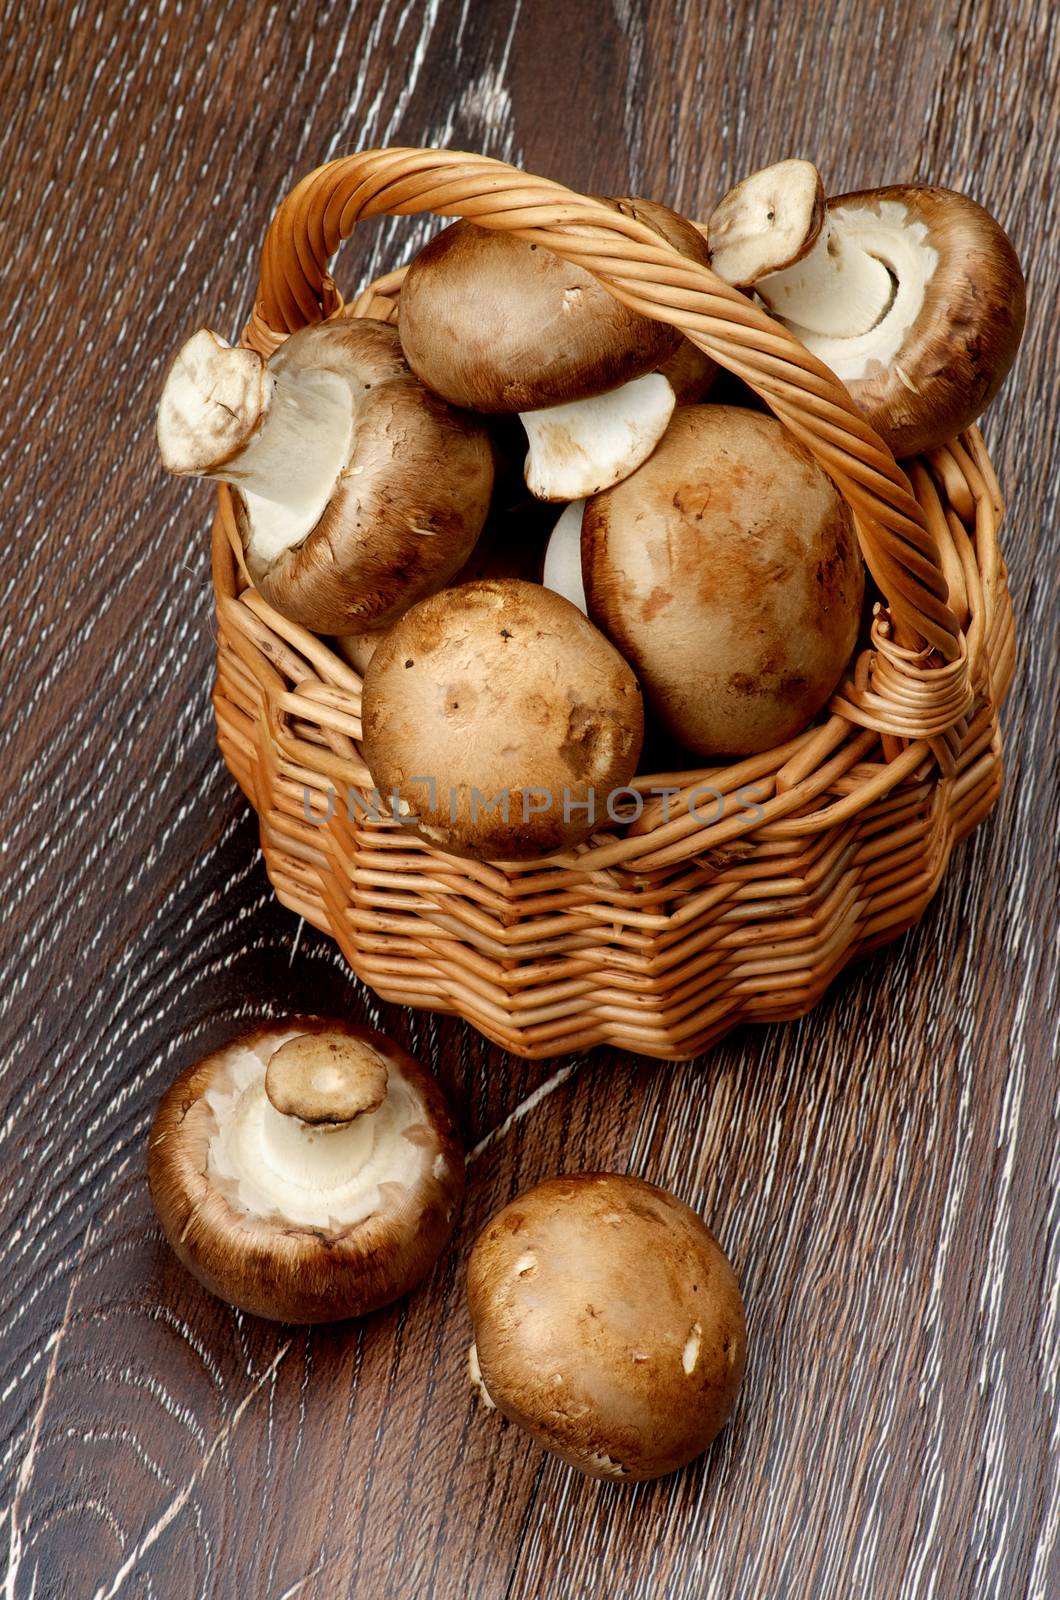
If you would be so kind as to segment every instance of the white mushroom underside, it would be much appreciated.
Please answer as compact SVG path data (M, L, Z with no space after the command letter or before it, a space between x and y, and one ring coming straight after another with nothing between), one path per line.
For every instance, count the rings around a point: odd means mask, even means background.
M820 238L807 256L793 267L761 279L756 288L768 307L844 382L866 378L894 365L923 308L926 291L940 259L925 224L916 220L902 203L888 200L875 209L842 206L831 208Z
M218 1125L209 1147L207 1174L234 1206L259 1217L278 1217L301 1226L336 1229L354 1225L381 1208L380 1186L392 1182L408 1188L420 1179L426 1157L424 1147L404 1137L406 1131L424 1121L422 1104L406 1081L391 1068L386 1099L378 1110L339 1127L311 1126L277 1112L266 1098L264 1082L268 1057L295 1033L267 1036L260 1051L244 1047L232 1051L224 1077L203 1096Z
M349 459L354 427L354 403L349 384L337 374L320 371L300 374L297 380L278 381L264 425L242 454L214 475L242 489L247 508L250 550L265 566L302 541L318 522Z
M520 413L530 446L524 468L527 485L537 498L555 501L581 500L624 479L648 458L666 430L676 402L673 389L661 373L651 373L598 396L558 406Z
M581 535L585 501L575 501L567 506L553 528L544 557L542 580L545 587L562 596L578 607L584 613L588 612L583 580L581 554Z

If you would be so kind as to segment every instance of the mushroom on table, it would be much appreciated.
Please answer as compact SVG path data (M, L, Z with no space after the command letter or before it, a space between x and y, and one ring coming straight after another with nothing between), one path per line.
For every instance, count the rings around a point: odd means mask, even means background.
M586 1173L549 1179L512 1200L480 1233L469 1258L467 1288L475 1339L469 1354L469 1377L485 1403L528 1431L538 1442L587 1475L631 1481L658 1477L682 1467L709 1446L730 1414L744 1372L746 1345L744 1309L736 1278L722 1250L697 1214L675 1196L638 1178L610 1173Z
M440 1089L431 1075L400 1047L379 1032L330 1019L294 1018L266 1025L233 1040L183 1072L162 1098L149 1139L148 1173L151 1193L165 1236L182 1263L213 1293L246 1311L283 1322L316 1323L363 1315L405 1294L429 1271L451 1236L464 1190L464 1164L460 1140Z

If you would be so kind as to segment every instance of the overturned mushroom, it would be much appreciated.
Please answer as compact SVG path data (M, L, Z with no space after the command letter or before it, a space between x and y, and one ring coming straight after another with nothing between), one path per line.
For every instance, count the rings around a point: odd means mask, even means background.
M708 220L707 229L712 269L727 282L742 288L754 285L763 276L794 265L811 249L820 232L824 213L824 193L820 175L811 162L789 158L748 176L725 196Z
M439 1087L423 1067L382 1034L338 1021L296 1018L265 1025L232 1041L183 1072L162 1098L150 1135L148 1169L151 1193L165 1236L182 1263L213 1293L246 1311L275 1320L310 1323L363 1315L403 1295L429 1271L451 1235L463 1193L464 1168L459 1139Z
M493 470L490 446L484 428L425 389L407 368L395 329L366 318L315 324L292 335L265 363L254 351L232 348L203 328L180 351L165 383L158 414L158 437L163 463L173 473L205 476L228 482L237 490L240 529L248 571L265 599L285 616L319 633L349 634L383 626L421 596L442 586L469 556L487 514Z
M756 291L771 311L844 382L862 413L900 458L938 447L971 424L995 395L1014 360L1025 320L1025 289L1019 262L1005 232L983 208L967 197L941 188L901 185L843 195L828 202L824 224L812 249L796 264L756 280Z
M841 675L857 640L864 572L848 507L805 449L775 419L736 406L710 405L678 408L666 436L650 459L622 483L585 502L580 547L588 613L634 669L655 717L684 748L705 755L746 755L774 747L801 730L824 705Z
M511 235L459 221L442 231L414 260L402 285L399 306L400 339L410 364L425 384L453 404L488 413L519 412L529 440L525 479L535 495L547 500L574 500L618 481L646 458L665 430L675 402L673 387L657 369L680 347L678 330L626 309L586 271ZM691 259L706 263L707 243L690 223L665 207L647 200L621 200L604 202L642 222Z
M610 822L612 795L624 791L635 771L643 734L643 705L633 672L596 628L571 603L537 584L510 579L476 581L432 596L407 612L379 644L364 676L362 753L378 789L403 825L447 852L490 860L530 859L564 850Z
M553 1178L524 1193L498 1213L479 1235L469 1259L467 1289L475 1337L468 1359L469 1376L482 1401L531 1433L537 1441L585 1474L628 1481L655 1478L676 1470L708 1448L732 1409L745 1367L746 1329L741 1295L731 1265L699 1216L670 1193L633 1177L602 1172Z

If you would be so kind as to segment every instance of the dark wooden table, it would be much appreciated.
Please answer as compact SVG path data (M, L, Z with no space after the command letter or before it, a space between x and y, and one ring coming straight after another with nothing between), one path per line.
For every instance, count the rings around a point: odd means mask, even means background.
M1057 1141L1057 540L1057 17L1044 4L761 0L437 0L277 5L6 2L2 66L2 582L3 983L0 1532L8 1600L92 1597L678 1597L682 1600L1023 1600L1060 1594L1060 1168ZM1005 533L1023 645L1006 719L1010 776L998 811L960 853L921 928L845 977L803 1024L739 1034L691 1066L653 1066L611 1053L533 1067L505 1057L458 1024L379 1005L351 979L331 944L278 907L264 878L252 817L216 756L208 698L212 667L207 491L163 479L153 445L153 410L164 366L180 339L205 320L234 337L250 302L258 245L275 203L303 172L333 154L387 141L473 146L591 190L658 195L699 216L744 171L791 152L816 157L831 189L917 177L968 189L1010 228L1028 270L1032 315L1021 362L984 426L1010 500ZM454 1098L472 1155L467 1209L454 1252L410 1301L360 1324L307 1333L238 1316L196 1288L163 1247L144 1185L145 1135L160 1091L181 1066L252 1019L293 1008L372 1018L434 1064ZM710 1455L676 1478L631 1490L576 1478L512 1428L475 1410L464 1380L463 1258L492 1210L544 1174L590 1166L634 1171L671 1187L704 1212L739 1268L750 1314L751 1364L734 1419ZM424 224L390 221L347 249L338 273L347 288L408 255Z

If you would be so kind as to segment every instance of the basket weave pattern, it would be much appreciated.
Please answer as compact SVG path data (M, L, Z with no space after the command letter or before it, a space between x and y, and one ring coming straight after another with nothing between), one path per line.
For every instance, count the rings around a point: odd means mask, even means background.
M863 554L883 600L847 678L818 722L781 747L726 767L637 777L627 825L610 824L574 853L542 863L484 864L446 856L372 810L372 780L359 753L361 679L325 642L275 613L249 584L229 490L221 485L212 546L219 638L214 701L220 745L228 766L258 813L266 865L281 902L334 936L354 971L387 1000L459 1014L513 1053L539 1058L608 1042L651 1057L681 1058L699 1051L740 1021L792 1019L814 1005L843 964L913 925L937 887L952 849L991 809L1003 778L997 714L1015 664L1013 617L996 536L1002 509L997 484L977 428L901 470L831 373L756 306L632 219L554 184L485 158L438 150L386 150L343 158L311 173L284 201L266 237L258 296L244 341L267 354L296 328L325 317L366 315L394 321L402 272L390 273L345 307L327 271L331 256L361 217L429 211L514 231L593 272L620 301L675 325L717 361L749 384L818 460L851 505Z

